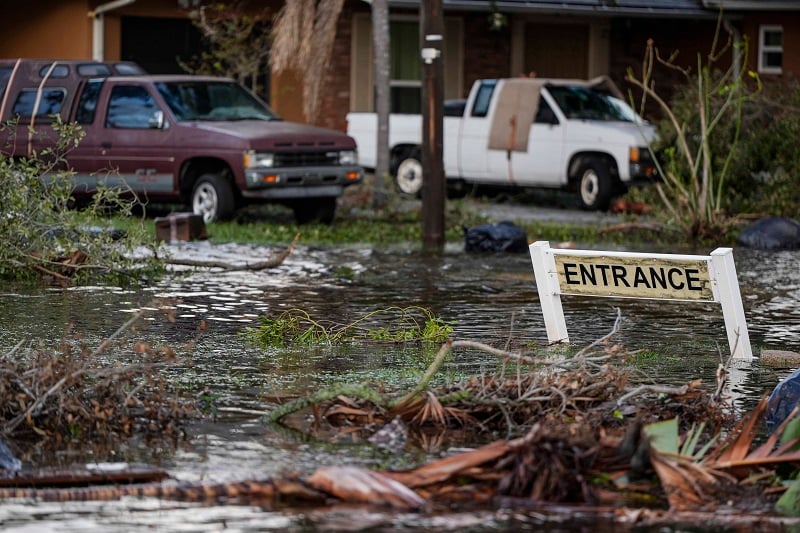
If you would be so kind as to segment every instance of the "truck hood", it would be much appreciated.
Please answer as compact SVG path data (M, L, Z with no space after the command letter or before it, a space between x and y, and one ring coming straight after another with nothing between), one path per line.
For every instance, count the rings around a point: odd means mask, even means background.
M236 121L200 121L183 123L180 125L246 141L252 149L263 150L312 149L316 148L329 149L356 149L355 141L344 133L330 129L302 124L277 120L270 121L258 120L240 120Z
M570 126L568 135L575 141L600 143L625 144L631 146L641 146L650 144L657 139L655 126L645 122L640 123L617 121L569 120Z

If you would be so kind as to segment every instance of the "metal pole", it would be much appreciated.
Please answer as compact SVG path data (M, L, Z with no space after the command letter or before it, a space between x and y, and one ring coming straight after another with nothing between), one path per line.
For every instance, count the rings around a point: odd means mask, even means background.
M422 165L424 178L422 192L422 218L423 248L427 251L442 251L445 241L445 201L446 191L443 167L443 60L444 29L442 0L421 0L421 23L422 93Z

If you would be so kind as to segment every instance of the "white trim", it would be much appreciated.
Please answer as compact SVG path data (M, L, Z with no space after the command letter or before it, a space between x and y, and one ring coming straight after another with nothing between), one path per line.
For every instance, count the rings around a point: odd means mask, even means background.
M740 361L751 361L753 357L731 248L717 248L709 256L668 254L650 254L623 252L551 249L547 241L535 241L529 248L549 343L569 342L560 295L569 293L559 285L561 277L556 265L555 255L590 258L615 258L625 260L655 260L693 262L708 265L708 276L712 284L713 296L709 301L719 302L722 308L730 350L733 360ZM582 293L588 296L620 297L611 295ZM664 296L656 299L672 300L683 300ZM642 296L628 295L637 298Z
M98 6L92 11L89 12L89 17L93 19L93 31L92 35L93 53L93 59L97 61L103 61L105 58L105 51L104 44L105 34L104 30L105 28L104 13L121 8L134 3L137 0L115 0Z
M766 74L782 74L782 66L770 66L764 64L764 57L766 53L777 52L784 53L783 42L784 31L782 25L759 25L758 50L758 72ZM781 46L769 45L765 45L765 36L767 32L777 32L779 31L781 35Z

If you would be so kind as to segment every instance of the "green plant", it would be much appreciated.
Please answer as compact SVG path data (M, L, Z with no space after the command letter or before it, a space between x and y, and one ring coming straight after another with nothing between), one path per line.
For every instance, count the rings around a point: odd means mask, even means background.
M128 217L134 201L123 199L121 190L99 189L82 211L72 209L73 173L66 165L65 155L81 141L83 133L79 126L55 120L52 126L57 136L56 144L28 157L14 157L0 153L0 204L4 207L0 219L0 277L17 279L45 277L62 284L77 283L89 279L107 279L116 282L129 281L140 275L155 275L162 269L154 254L134 258L131 251L145 245L152 245L153 240L141 226L130 225L124 235L108 226L105 216L109 209ZM12 130L13 124L0 125L0 134Z
M779 216L800 217L800 205L795 201L800 194L800 183L797 179L800 166L796 153L796 142L800 135L800 84L795 80L772 81L764 84L763 91L745 103L739 148L735 151L730 181L730 199L733 212L751 212Z
M404 307L391 307L371 312L349 324L339 325L332 323L327 326L311 317L308 312L298 309L287 310L276 317L262 317L258 328L246 328L244 333L248 342L263 348L283 347L289 344L308 345L371 341L440 343L445 341L453 332L453 325L434 315L430 310L417 306ZM384 325L372 326L366 325L379 315L393 315L393 323L389 326Z
M678 66L672 57L664 59L651 39L647 42L641 76L637 77L630 68L625 79L643 92L641 106L643 111L647 99L654 100L665 117L660 127L662 145L651 148L659 154L659 171L663 180L655 186L659 196L671 218L671 223L679 226L691 240L727 234L730 221L724 209L727 204L728 185L726 181L730 174L741 131L743 104L750 97L746 79L751 78L760 89L760 81L755 73L741 70L740 66L746 63L747 43L732 45L730 38L725 45L719 46L722 21L721 16L711 49L705 60L698 54L696 72ZM656 64L681 73L686 80L686 88L672 103L667 103L654 88L653 71ZM717 62L734 48L730 66L725 70L717 70Z

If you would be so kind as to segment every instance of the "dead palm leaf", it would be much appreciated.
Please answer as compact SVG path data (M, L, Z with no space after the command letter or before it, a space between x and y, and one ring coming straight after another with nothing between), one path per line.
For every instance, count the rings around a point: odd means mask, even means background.
M305 118L311 122L316 115L320 105L320 91L325 81L325 75L330 63L338 19L343 7L344 0L295 0L286 2L276 18L273 33L274 38L270 62L275 72L283 72L289 70L297 70L303 83L303 109Z

